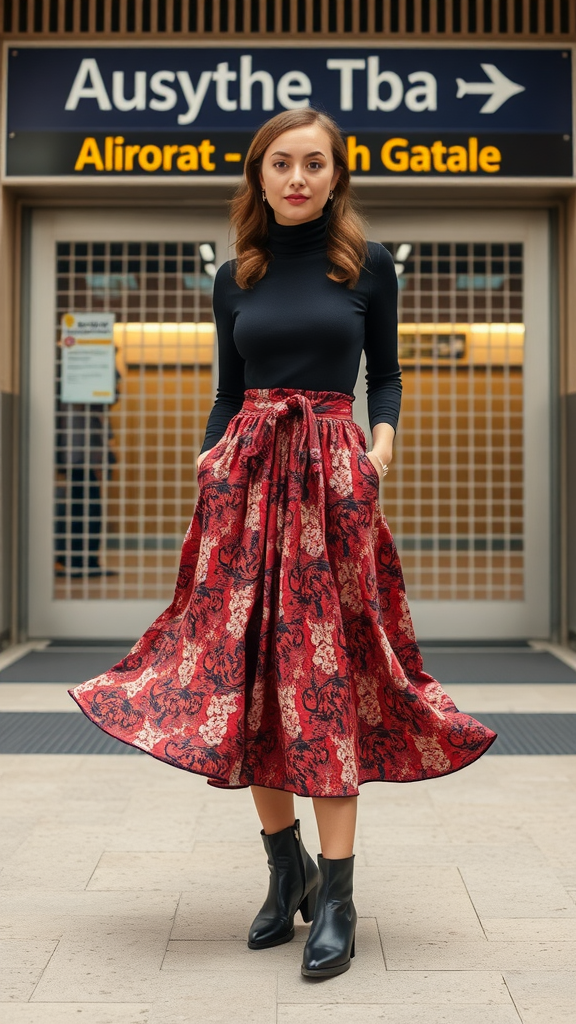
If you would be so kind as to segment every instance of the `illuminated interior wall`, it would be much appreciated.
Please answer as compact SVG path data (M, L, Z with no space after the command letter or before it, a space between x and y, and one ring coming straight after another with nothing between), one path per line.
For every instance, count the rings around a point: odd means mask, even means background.
M384 486L384 509L400 550L410 596L423 599L520 599L523 595L524 566L523 463L523 373L522 250L520 245L428 244L414 242L388 245L395 258L400 287L400 357L403 370L404 394L394 464ZM114 311L119 389L115 405L95 409L102 426L94 426L95 407L62 407L56 385L55 416L81 423L83 464L89 468L99 447L115 454L83 504L75 499L66 430L59 432L55 473L55 595L63 597L171 597L181 542L192 514L196 493L194 464L212 402L211 370L214 338L211 303L215 253L212 244L128 243L58 245L58 320L65 311L98 310ZM90 571L97 536L99 564L115 575L101 576ZM84 566L78 576L69 572L72 555L77 562L79 545ZM56 329L56 364L60 356Z
M212 303L215 252L213 243L59 243L58 247L55 420L56 432L54 551L56 598L165 598L172 593L182 540L192 515L196 496L195 460L201 446L212 401L212 366L214 346ZM64 311L108 310L115 313L114 342L116 348L117 396L113 406L64 405L59 398L59 321ZM102 576L95 563L108 574Z

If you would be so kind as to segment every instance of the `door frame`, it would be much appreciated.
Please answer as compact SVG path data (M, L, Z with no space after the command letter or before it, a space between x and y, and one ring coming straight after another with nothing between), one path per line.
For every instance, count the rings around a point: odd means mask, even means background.
M216 268L233 256L226 210L200 213L194 208L176 209L93 208L37 209L32 212L30 271L30 322L27 432L28 498L24 511L27 528L22 539L26 546L27 578L27 634L29 638L137 639L166 606L166 600L55 600L53 596L53 502L54 428L46 431L46 422L53 424L53 404L56 242L80 241L214 241L216 246ZM213 394L217 377L217 350L213 366Z
M73 241L118 241L215 240L217 267L234 255L226 211L199 212L195 210L93 208L39 209L32 213L30 256L30 336L28 358L28 420L26 429L28 498L23 510L27 598L27 635L32 638L126 639L139 636L167 604L162 600L53 600L52 510L53 432L45 431L47 400L52 414L53 391L46 395L45 380L53 381L56 241ZM552 552L550 493L553 471L550 463L551 405L550 242L548 216L545 210L502 211L482 209L440 210L373 209L367 203L363 213L370 226L369 237L376 240L519 242L524 244L524 319L526 324L523 419L524 429L525 601L410 601L418 639L548 639L550 630ZM354 415L369 437L363 355L357 381ZM48 515L44 503L33 499L42 493L51 495ZM214 360L213 393L217 376L217 358Z
M547 210L441 209L393 209L379 210L368 208L363 212L370 226L369 237L378 241L459 242L474 243L507 242L522 243L524 247L524 322L526 326L523 377L523 424L525 599L521 601L487 600L470 601L446 600L435 601L411 600L409 589L407 594L418 639L484 640L489 639L549 639L551 627L551 575L552 571L551 506L552 469L550 455L552 423L551 378L552 354L551 319L551 268L549 219Z

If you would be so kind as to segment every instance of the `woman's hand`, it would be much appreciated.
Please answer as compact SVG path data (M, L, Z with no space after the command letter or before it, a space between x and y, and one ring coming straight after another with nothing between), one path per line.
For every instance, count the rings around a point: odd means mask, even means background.
M377 456L374 451L371 451L366 453L377 472L381 483L388 472L388 465L383 458ZM382 463L384 463L384 469Z
M372 435L373 447L371 451L366 453L377 471L381 482L388 471L388 467L392 461L395 432L394 428L389 423L378 423L373 428ZM382 469L382 462L386 468Z
M209 453L212 449L208 449L200 454L197 458L196 467L198 473L198 469L199 470L202 463L204 459Z

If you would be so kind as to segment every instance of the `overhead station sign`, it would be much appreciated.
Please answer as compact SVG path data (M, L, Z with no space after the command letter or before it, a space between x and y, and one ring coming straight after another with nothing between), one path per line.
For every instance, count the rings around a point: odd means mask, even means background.
M552 49L314 48L50 48L21 46L9 50L5 172L8 177L184 177L189 179L239 175L253 133L264 121L283 110L311 106L328 112L337 120L347 141L350 168L354 178L393 177L556 177L573 175L571 51Z

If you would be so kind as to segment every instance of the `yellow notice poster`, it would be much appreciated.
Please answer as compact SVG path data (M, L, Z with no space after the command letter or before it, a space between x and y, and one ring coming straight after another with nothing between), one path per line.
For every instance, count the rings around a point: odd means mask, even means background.
M60 398L63 403L113 404L115 400L115 350L113 340L114 313L102 312L69 312L62 315L61 328L62 366Z

